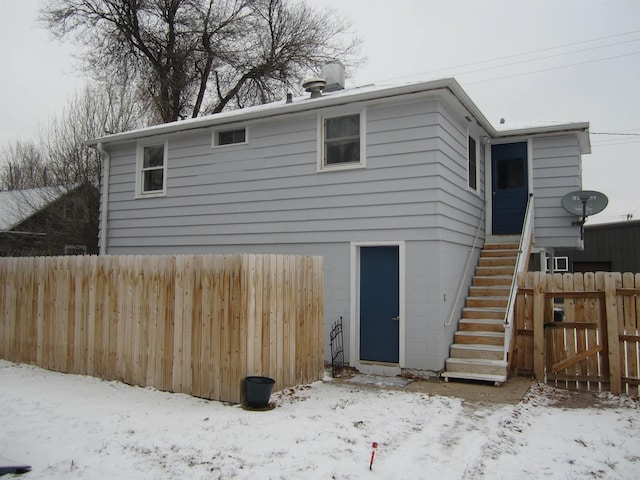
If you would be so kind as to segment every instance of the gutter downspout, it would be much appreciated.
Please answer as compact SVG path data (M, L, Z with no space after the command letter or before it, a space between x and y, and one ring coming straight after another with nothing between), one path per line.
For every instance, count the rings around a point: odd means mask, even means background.
M100 242L99 255L106 255L107 251L108 210L109 200L109 187L110 179L109 175L110 171L110 155L104 148L102 142L98 142L96 146L97 150L104 160L102 177L103 181L102 186L101 211L100 234Z

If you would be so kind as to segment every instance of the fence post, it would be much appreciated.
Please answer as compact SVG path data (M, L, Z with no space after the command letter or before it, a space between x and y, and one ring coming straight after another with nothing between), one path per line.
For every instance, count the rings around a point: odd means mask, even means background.
M621 394L621 372L619 343L619 334L617 312L617 304L615 279L611 273L605 274L605 300L608 346L609 364L610 386L611 393L616 394Z
M534 372L535 378L539 381L544 381L545 355L545 341L544 322L545 300L545 286L546 284L544 272L534 272L533 297L533 331L534 343L533 347L534 359Z

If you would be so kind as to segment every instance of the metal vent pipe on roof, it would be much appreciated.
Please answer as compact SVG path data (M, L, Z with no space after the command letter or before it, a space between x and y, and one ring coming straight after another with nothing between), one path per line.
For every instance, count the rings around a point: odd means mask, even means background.
M303 82L302 86L306 91L311 93L311 98L317 98L322 96L322 90L325 88L326 82L323 78L316 77L308 79Z
M342 90L345 88L345 66L339 60L333 60L326 63L323 67L323 76L326 81L326 85L323 92L330 92Z

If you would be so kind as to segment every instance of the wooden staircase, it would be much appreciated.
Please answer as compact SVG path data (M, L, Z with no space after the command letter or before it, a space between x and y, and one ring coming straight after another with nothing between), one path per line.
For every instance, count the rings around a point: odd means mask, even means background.
M499 385L507 380L508 367L504 353L505 337L504 320L511 286L515 270L520 240L520 236L490 236L485 242L460 321L455 337L455 343L451 346L450 355L446 362L446 368L442 375L448 382L449 378L488 381Z

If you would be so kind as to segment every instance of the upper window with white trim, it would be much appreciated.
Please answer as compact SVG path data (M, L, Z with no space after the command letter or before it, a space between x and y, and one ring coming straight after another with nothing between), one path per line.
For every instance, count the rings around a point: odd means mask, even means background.
M137 169L136 192L138 196L154 196L166 194L168 143L166 140L158 143L142 143L138 145L137 152Z
M467 151L468 163L468 183L469 189L476 191L478 190L478 165L477 161L479 156L478 147L478 143L472 136L468 136L468 147Z
M320 127L321 133L321 148L319 165L320 169L351 168L364 165L364 128L363 113L356 113L347 115L322 118Z
M247 134L246 127L239 127L241 128L236 128L220 130L213 131L213 138L212 145L213 147L237 144L242 144L247 143Z

